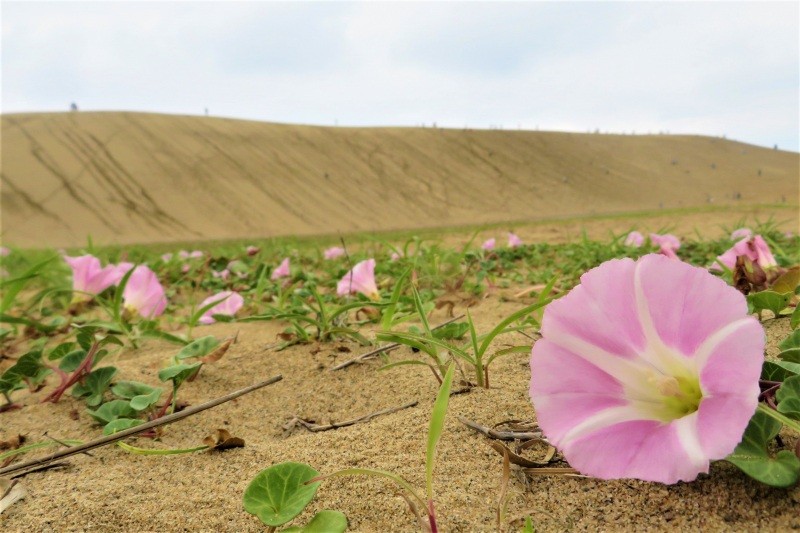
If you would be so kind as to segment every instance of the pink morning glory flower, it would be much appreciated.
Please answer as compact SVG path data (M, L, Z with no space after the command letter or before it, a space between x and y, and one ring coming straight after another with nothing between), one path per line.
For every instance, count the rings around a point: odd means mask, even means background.
M128 262L121 262L116 265L109 265L113 268L111 276L113 285L118 285L127 272L134 268L136 266L132 263Z
M522 240L515 234L509 231L508 236L508 246L512 248L520 246L523 244Z
M85 255L76 257L64 256L64 259L70 267L72 271L73 290L94 295L99 294L109 287L117 283L122 276L118 277L117 267L113 265L109 265L102 267L99 259L91 255ZM76 294L76 298L80 299L82 296Z
M670 234L658 235L660 234L650 233L650 239L652 243L660 248L659 252L664 255L672 259L678 259L676 252L681 246L679 238L674 235Z
M164 289L158 280L156 274L145 265L139 265L133 271L123 292L123 300L125 309L136 313L145 318L151 318L162 314L166 306L167 302Z
M4 246L0 246L0 256L4 257L9 255L11 253L10 249Z
M496 239L494 238L490 238L483 242L484 243L480 246L483 250L490 251L494 249L496 244Z
M367 259L356 264L337 284L337 294L341 296L357 293L361 293L372 299L376 299L380 296L376 285L374 271L376 263L374 259Z
M326 249L323 253L324 259L328 260L332 260L340 257L345 255L345 250L341 247L335 246Z
M219 300L218 304L205 311L199 320L199 323L206 325L216 322L212 315L221 315L234 316L237 311L243 306L244 300L240 294L230 291L223 291L205 299L199 306L201 308L214 302Z
M631 231L627 236L624 242L625 246L634 247L636 248L641 247L644 242L644 236L640 232L636 231Z
M584 274L579 285L563 298L553 301L545 310L541 331L543 337L532 347L530 392L540 427L552 444L560 449L571 466L585 474L603 479L634 478L665 483L694 480L699 473L708 473L710 461L727 457L738 444L757 405L765 336L759 321L748 315L745 296L708 271L652 253L635 261L631 259L611 260Z
M753 236L753 233L751 229L743 227L733 231L731 235L731 240L737 240L745 238L749 238Z
M227 268L221 271L216 271L212 270L212 276L216 279L221 279L226 282L229 278L230 276L230 272Z
M173 254L171 253L166 253L162 255L161 256L161 261L165 263L170 262L173 257Z
M390 260L391 262L395 262L399 260L402 256L402 254L398 252L392 252L390 256Z
M738 242L731 248L718 257L717 260L731 270L735 268L737 257L742 256L746 256L753 262L757 264L763 269L767 269L776 267L777 263L766 242L759 234L752 237L746 237ZM721 270L719 264L715 262L710 268L712 270Z
M272 272L271 276L271 280L275 281L281 278L288 277L290 276L290 265L289 258L284 258L278 267Z
M250 245L252 246L246 246L246 252L248 256L253 256L257 255L260 251L258 247Z

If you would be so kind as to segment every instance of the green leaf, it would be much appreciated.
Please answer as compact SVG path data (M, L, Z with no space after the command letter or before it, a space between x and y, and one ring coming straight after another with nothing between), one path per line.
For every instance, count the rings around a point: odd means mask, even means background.
M797 329L800 324L800 305L797 305L791 316L790 323L790 327L793 329Z
M93 371L85 377L82 383L78 383L73 386L72 391L73 397L79 398L87 396L86 403L89 407L94 407L100 404L103 399L103 395L108 388L113 377L118 370L114 367L103 367Z
M800 268L796 267L786 271L786 272L777 278L772 285L771 289L776 292L782 294L793 294L800 285Z
M749 476L765 484L776 487L788 487L794 485L800 477L800 459L792 451L784 450L777 453L775 457L771 457L767 449L767 444L780 432L781 424L758 410L750 421L744 433L743 440L726 460L734 464Z
M777 317L782 310L785 309L791 297L791 294L780 294L776 292L767 290L751 294L747 296L748 301L756 312L760 312L764 310L769 310Z
M433 497L432 483L433 479L433 471L435 460L435 450L442 433L449 402L450 392L455 365L451 364L446 373L434 404L429 427L426 457L426 480L428 501L432 501Z
M761 378L762 380L783 382L788 378L796 374L788 370L771 361L765 361L762 367Z
M778 356L781 360L789 362L796 363L800 364L800 348L794 348L782 351Z
M48 355L48 359L52 361L53 360L60 359L64 357L73 351L77 345L73 342L66 342L58 345L50 351Z
M71 352L62 358L59 364L60 369L67 373L75 371L85 359L87 354L87 350L79 349Z
M188 364L180 364L171 366L159 371L158 376L160 380L165 382L171 380L175 388L179 387L183 382L196 374L204 363L198 362L200 363Z
M778 347L782 350L787 350L796 348L800 348L800 330L794 331L785 339L779 343Z
M322 510L315 515L309 523L304 526L295 526L281 530L281 533L343 533L347 528L348 524L346 516L339 511L329 510Z
M131 408L128 401L122 400L113 400L103 404L96 410L87 409L87 413L104 426L105 425L119 418L132 418L136 416L137 412Z
M183 346L188 344L187 340L179 336L175 335L156 329L149 329L141 332L141 337L146 338L154 338L167 341L176 344Z
M446 340L461 340L469 329L469 324L462 322L458 322L456 323L451 323L436 329L432 330L433 336L439 339Z
M105 435L110 435L123 430L140 425L144 422L138 419L126 418L117 418L104 426L103 433Z
M796 363L787 361L774 361L773 364L778 366L788 371L792 374L800 374L800 363Z
M221 343L213 336L204 336L206 337L199 338L185 346L179 351L176 357L179 360L190 358L203 357L208 354Z
M156 403L160 397L163 390L157 387L152 387L143 383L130 381L121 381L114 385L111 390L113 394L121 398L129 400L130 407L138 411L143 411Z
M250 483L244 492L243 499L244 509L249 513L255 515L267 526L280 526L288 522L301 513L314 497L321 482L305 484L320 474L307 464L291 462L277 464L260 472Z
M777 407L778 411L793 419L800 420L800 375L795 375L785 380L776 393Z
M98 330L98 328L91 326L83 326L78 329L76 337L78 343L84 350L89 351L92 345L95 341L95 335Z
M522 533L533 533L535 532L532 521L530 517L531 516L526 516L525 519L522 531Z

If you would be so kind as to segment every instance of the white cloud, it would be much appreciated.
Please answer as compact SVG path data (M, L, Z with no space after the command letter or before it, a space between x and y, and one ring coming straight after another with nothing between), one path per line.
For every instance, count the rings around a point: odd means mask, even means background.
M289 122L366 125L437 123L457 127L496 126L609 131L682 131L731 137L750 142L798 149L800 69L798 3L306 3L4 3L3 7L2 36L3 111L65 109L73 99L85 109L118 109L199 114L207 105L215 115Z

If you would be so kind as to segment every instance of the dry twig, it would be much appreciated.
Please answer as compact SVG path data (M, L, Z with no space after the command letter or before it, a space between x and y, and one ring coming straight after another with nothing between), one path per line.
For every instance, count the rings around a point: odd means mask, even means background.
M319 425L311 421L301 418L296 415L288 422L283 427L284 431L290 431L295 427L300 426L312 432L318 432L332 430L353 425L358 423L367 422L378 416L392 413L412 407L418 404L417 400L404 405L379 411L354 419L342 422L336 422L326 425Z

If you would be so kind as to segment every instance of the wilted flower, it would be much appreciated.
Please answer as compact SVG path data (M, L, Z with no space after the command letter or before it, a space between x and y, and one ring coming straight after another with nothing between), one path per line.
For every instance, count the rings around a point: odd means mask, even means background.
M705 270L653 254L638 259L611 260L584 274L578 287L546 307L541 328L542 337L532 349L530 393L542 431L577 471L603 479L631 478L668 483L694 480L700 472L708 472L710 461L724 458L735 449L757 405L765 336L759 321L748 315L745 296Z
M64 256L64 259L70 267L72 271L73 291L78 291L94 295L99 294L109 287L117 283L122 276L117 277L117 267L113 265L109 265L102 267L99 259L91 255L84 255L76 257ZM81 299L82 295L76 294L75 299Z
M337 289L337 294L341 296L356 293L361 293L370 298L377 299L379 294L375 280L374 271L376 263L374 259L368 259L358 263L338 282Z
M250 245L252 246L247 246L246 251L247 255L249 256L253 256L257 255L260 251L259 247L254 246Z
M660 234L650 233L650 239L652 243L660 248L659 252L664 255L672 259L678 259L676 252L680 247L680 239L674 235L670 234L658 235Z
M335 259L344 255L345 255L345 250L341 247L334 246L326 249L323 253L324 259L329 260Z
M221 315L234 316L237 311L243 306L244 301L242 296L236 292L228 291L223 291L207 298L198 306L202 308L214 302L219 302L218 304L205 311L199 320L199 323L206 325L216 322L212 315Z
M284 258L278 267L272 272L271 276L271 280L277 280L281 278L290 276L290 267L289 258Z
M135 268L126 285L123 292L123 300L125 309L136 313L145 318L151 318L162 314L166 306L167 302L164 289L158 280L156 274L145 265L140 265Z
M496 240L495 238L491 238L484 241L484 243L480 247L484 250L489 251L494 249L496 244Z
M763 269L767 269L776 267L777 263L766 242L760 234L753 237L747 237L738 242L731 248L718 257L717 260L731 270L735 268L737 257L742 256L746 256L753 262L757 264ZM709 268L713 270L721 270L720 265L716 262Z
M523 244L522 240L515 234L509 231L508 236L508 246L512 248L520 246Z
M625 246L640 248L644 242L644 236L640 232L636 231L631 231L627 236L624 242Z
M743 227L733 231L731 235L731 240L737 240L745 238L749 238L753 236L753 233L751 229Z

